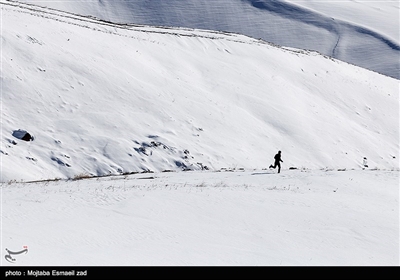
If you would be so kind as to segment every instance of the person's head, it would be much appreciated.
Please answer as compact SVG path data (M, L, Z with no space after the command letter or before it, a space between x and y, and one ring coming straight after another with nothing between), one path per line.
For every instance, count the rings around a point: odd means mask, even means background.
M281 151L278 151L279 154L281 154Z

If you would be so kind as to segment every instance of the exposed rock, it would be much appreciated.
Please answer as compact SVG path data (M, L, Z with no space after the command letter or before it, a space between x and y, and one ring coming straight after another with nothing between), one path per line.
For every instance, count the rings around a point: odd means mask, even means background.
M33 141L34 139L34 137L29 133L25 130L19 129L18 130L14 130L12 135L16 138L25 141Z

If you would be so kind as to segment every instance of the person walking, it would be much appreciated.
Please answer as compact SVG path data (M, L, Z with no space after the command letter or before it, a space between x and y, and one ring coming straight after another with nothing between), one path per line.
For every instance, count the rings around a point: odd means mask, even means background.
M277 166L278 168L278 173L280 173L281 167L280 161L281 162L283 162L281 158L281 151L277 151L279 152L274 156L274 161L275 159L274 165L270 165L269 168L274 168L274 170Z

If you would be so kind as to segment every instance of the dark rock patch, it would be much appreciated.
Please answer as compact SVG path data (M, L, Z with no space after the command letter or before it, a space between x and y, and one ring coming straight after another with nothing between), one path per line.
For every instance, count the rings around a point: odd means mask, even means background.
M12 134L15 138L25 141L33 141L34 139L33 135L32 135L25 130L17 129L19 130L14 130Z

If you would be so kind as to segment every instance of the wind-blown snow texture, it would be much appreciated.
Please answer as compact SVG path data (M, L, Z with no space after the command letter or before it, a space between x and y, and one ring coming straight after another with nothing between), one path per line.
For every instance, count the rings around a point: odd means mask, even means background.
M121 1L108 0L96 1L51 1L23 0L27 2L50 7L85 15L91 15L108 21L152 25L196 28L234 32L265 40L280 45L305 49L316 50L324 54L399 79L400 75L399 1L355 1L351 0L339 1L323 1L309 0L305 1L257 0L216 0L212 1L204 0L171 0L167 1L161 0L143 1L139 0Z
M109 24L78 16L2 1L2 83L1 138L2 180L23 179L69 178L81 174L103 175L133 172L196 169L206 166L214 171L223 168L267 168L276 150L282 150L285 168L360 168L364 157L368 157L370 168L398 169L399 133L398 89L399 81L313 52L279 47L241 35L191 30ZM35 137L33 141L25 142L12 136L20 128Z

